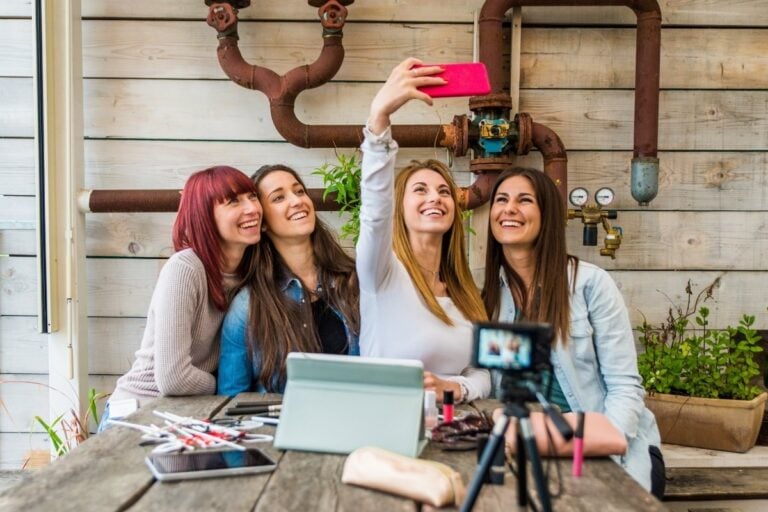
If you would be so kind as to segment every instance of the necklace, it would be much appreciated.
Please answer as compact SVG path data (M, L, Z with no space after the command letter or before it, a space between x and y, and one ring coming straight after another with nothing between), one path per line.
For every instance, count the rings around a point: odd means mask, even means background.
M436 271L434 271L425 267L420 264L417 263L421 270L429 274L433 277L433 281L438 279L439 274L439 269Z
M440 270L434 271L427 268L417 263L422 272L426 273L432 276L431 282L428 283L433 292L435 296L446 296L446 288L444 284L440 281L439 276Z

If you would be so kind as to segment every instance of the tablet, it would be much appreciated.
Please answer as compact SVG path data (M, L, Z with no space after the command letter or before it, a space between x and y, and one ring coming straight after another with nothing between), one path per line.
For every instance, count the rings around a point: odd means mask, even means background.
M145 460L155 478L161 482L205 478L262 473L273 471L276 467L276 463L262 451L256 448L249 448L243 451L237 450L199 451L175 453L160 453L148 455Z
M375 446L413 457L418 456L425 444L423 421L423 364L417 360L376 358L341 355L290 353L287 358L287 382L274 443L275 448L346 454L362 446Z

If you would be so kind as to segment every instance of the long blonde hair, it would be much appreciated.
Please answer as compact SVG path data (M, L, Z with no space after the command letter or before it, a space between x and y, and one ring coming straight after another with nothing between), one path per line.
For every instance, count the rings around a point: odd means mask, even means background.
M412 160L397 176L395 182L395 201L393 235L393 250L408 272L416 288L430 311L448 326L454 324L440 305L416 261L406 228L403 202L407 180L417 171L425 169L437 172L447 182L455 208L455 214L451 228L443 236L439 276L445 283L450 297L466 319L474 322L487 320L484 304L471 275L466 255L465 240L456 186L448 169L443 163L433 159L423 161Z

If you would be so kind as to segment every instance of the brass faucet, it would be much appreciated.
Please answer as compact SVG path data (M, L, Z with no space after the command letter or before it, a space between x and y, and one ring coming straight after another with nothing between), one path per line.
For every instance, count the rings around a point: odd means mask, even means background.
M616 210L607 210L602 208L599 204L593 203L588 203L583 205L580 209L568 209L567 219L572 219L577 218L581 219L584 225L583 238L583 245L588 246L597 246L597 224L601 224L606 233L604 241L604 248L600 249L600 256L609 256L615 260L615 253L620 247L623 236L623 232L621 228L617 226L613 227L608 219L617 219L617 214Z

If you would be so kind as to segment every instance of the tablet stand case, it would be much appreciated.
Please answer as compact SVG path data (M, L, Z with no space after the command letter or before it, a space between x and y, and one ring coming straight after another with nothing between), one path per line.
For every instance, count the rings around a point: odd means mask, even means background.
M421 361L299 353L290 353L287 359L287 381L279 423L274 442L275 448L347 454L362 446L374 446L412 457L418 456L426 444L423 422L423 369Z

